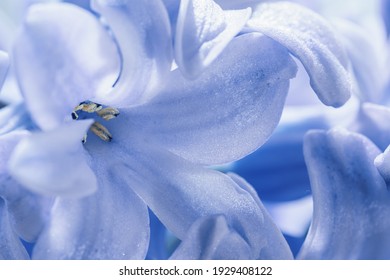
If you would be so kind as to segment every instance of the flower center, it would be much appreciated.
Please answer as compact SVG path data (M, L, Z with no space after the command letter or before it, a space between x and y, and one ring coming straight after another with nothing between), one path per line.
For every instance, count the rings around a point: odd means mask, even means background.
M84 101L74 108L74 111L71 113L72 119L77 120L81 117L80 116L86 113L89 114L96 114L104 120L107 121L117 117L119 115L119 111L115 108L111 107L105 107L102 105L94 102L88 101ZM91 125L90 130L101 139L106 142L110 142L112 140L112 136L106 127L96 121ZM83 143L85 143L88 135L85 135L82 140Z

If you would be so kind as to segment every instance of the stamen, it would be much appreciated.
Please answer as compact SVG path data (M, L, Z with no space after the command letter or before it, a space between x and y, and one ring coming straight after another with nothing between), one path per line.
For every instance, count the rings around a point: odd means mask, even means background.
M97 122L94 122L90 128L92 132L96 135L101 139L106 142L110 142L112 140L112 136L108 130L104 126Z
M109 107L102 109L98 111L97 110L97 114L105 120L107 120L107 121L117 117L119 115L119 111L115 108Z
M103 108L103 105L89 101L84 101L74 108L74 110L71 114L73 120L79 119L79 116L77 112L81 111L88 113L94 113L96 112L98 116L107 121L117 117L120 111L115 108L109 107ZM95 121L90 128L91 131L101 139L106 142L110 142L112 140L112 136L106 127L101 124ZM82 143L86 143L87 135L84 135L83 140L82 138Z

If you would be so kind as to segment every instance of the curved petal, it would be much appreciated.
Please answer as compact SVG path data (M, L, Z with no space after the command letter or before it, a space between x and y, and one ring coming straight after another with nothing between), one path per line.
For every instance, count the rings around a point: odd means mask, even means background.
M2 51L0 51L0 91L4 82L8 69L9 63L9 59L8 54Z
M73 108L83 101L93 99L100 94L110 90L119 72L119 57L116 46L100 22L90 13L72 4L58 3L31 5L22 30L16 40L13 52L13 57L16 75L27 104L33 118L42 129L52 129L61 124L66 117L70 118Z
M293 108L285 108L284 112L285 114L278 126L270 138L262 147L251 154L238 161L234 162L229 170L238 174L247 180L256 190L262 199L268 201L289 201L304 197L311 194L310 184L302 151L303 149L303 139L306 132L310 129L325 129L329 126L324 116L323 112L316 110L314 113L299 107L297 109Z
M199 218L190 228L185 238L170 258L172 260L185 260L226 259L249 259L251 255L251 251L248 244L246 242L239 234L230 228L226 219L223 215L215 215L215 216Z
M105 0L93 0L91 3L93 9L103 16L112 30L119 46L122 57L122 67L120 76L113 89L105 94L101 95L98 100L107 105L119 107L124 105L129 106L144 103L152 98L170 70L172 62L172 41L168 15L163 3L159 0L149 1L135 1L125 0L121 1Z
M288 89L289 79L295 75L296 65L282 46L263 36L252 33L235 38L215 63L196 80L190 81L183 78L177 70L173 72L166 87L162 89L160 94L149 103L129 110L125 118L128 119L127 130L141 132L148 138L167 148L171 151L194 162L206 164L220 164L240 158L258 148L267 140L279 121Z
M128 141L130 144L129 148L118 143L111 145L112 153L118 155L118 164L113 170L117 175L132 182L130 185L137 194L142 198L161 221L180 239L185 239L192 224L201 217L216 215L220 214L225 216L230 227L234 228L237 232L249 245L251 250L250 257L257 259L266 243L262 235L264 217L257 203L251 195L240 187L230 178L222 173L195 165L153 145L149 145L147 141L132 136ZM94 143L89 143L92 150Z
M25 249L20 240L14 232L9 221L8 214L5 205L4 201L0 197L0 260L26 259L30 259Z
M34 134L24 139L17 145L9 162L9 170L11 175L20 183L31 191L46 195L62 196L67 197L79 197L91 194L97 189L97 180L94 173L88 165L88 155L84 150L81 141L93 121L91 120L83 120L66 124L53 131L43 132Z
M387 148L390 143L390 124L388 121L390 117L390 109L384 106L379 105L370 103L364 103L362 105L357 118L355 122L350 125L349 129L362 134L369 138L373 142L383 151Z
M390 213L390 197L384 181L374 164L374 160L380 152L378 148L364 136L341 129L335 129L328 132L320 131L314 131L306 135L304 152L309 171L312 187L314 206L314 212L313 221L307 237L299 254L300 259L388 259L390 255L390 224L387 218Z
M175 40L175 56L176 62L184 76L194 79L200 75L204 70L208 66L219 56L228 44L241 30L251 15L251 9L224 11L212 0L184 0L180 2L179 16L177 20Z
M277 41L288 49L295 56L301 61L310 77L310 83L319 98L324 104L338 107L342 105L349 99L352 88L349 74L346 69L348 64L347 57L342 46L331 27L325 20L315 13L304 7L293 3L285 2L276 2L260 4L254 9L252 17L247 24L248 27L247 31L257 31L262 33Z
M3 199L7 208L10 221L16 233L22 238L27 241L35 241L43 226L46 221L47 210L50 206L50 200L40 197L26 190L10 177L7 168L7 164L15 146L24 138L30 134L25 131L17 131L0 136L0 200Z
M37 242L33 252L33 259L143 259L146 254L149 242L149 223L148 210L145 204L129 187L130 182L124 177L115 172L115 160L108 156L107 150L93 157L93 168L99 176L99 185L97 193L82 199L57 199L52 211L49 225L45 229Z

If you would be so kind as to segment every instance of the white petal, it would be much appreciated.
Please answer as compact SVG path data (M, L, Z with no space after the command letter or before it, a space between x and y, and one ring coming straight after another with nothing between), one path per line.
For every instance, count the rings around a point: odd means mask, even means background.
M97 183L95 175L88 165L88 157L82 146L82 139L93 121L91 120L75 121L71 123L65 124L57 129L52 131L37 133L21 141L15 149L9 163L10 174L20 183L31 191L47 195L58 195L68 197L78 197L88 195L94 192L97 187Z
M70 117L73 108L83 101L90 99L94 100L97 96L110 90L119 72L119 55L115 44L99 21L90 13L74 5L61 3L34 5L30 8L21 32L16 40L13 55L16 75L27 104L33 118L42 129L52 129L61 124L66 117Z

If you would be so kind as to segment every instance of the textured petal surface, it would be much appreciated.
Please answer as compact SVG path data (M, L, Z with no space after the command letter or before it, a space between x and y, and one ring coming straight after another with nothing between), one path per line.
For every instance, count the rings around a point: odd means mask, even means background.
M32 6L27 15L23 28L16 41L13 54L15 65L16 74L28 107L34 119L42 129L52 129L60 124L66 117L70 118L73 108L83 101L90 99L94 99L97 95L110 90L119 72L119 57L116 46L98 20L90 13L74 5L62 3L54 3L52 4L41 4Z
M8 54L2 51L0 51L0 91L2 87L2 86L8 70L9 59Z
M91 3L93 9L103 16L112 30L116 38L121 53L122 63L120 76L113 89L105 95L100 96L99 100L108 105L119 107L125 105L129 106L146 102L156 94L156 90L164 80L171 67L172 61L172 41L168 15L163 3L159 0L149 1L137 1L125 0L121 1L111 0L93 0Z
M181 239L185 239L189 229L193 223L201 217L221 214L225 216L228 223L249 245L251 249L250 258L257 258L260 254L261 249L265 246L265 242L259 230L262 226L263 220L263 215L251 194L244 190L227 176L219 172L207 169L189 162L153 145L148 145L148 139L137 139L136 135L122 141L119 130L113 140L112 145L108 146L113 151L108 154L118 155L115 161L119 163L113 169L121 178L130 182L129 184L133 189L146 203L150 208L175 236ZM87 148L99 152L98 148L102 141L93 138L87 144Z
M35 247L33 254L33 259L143 259L147 251L149 240L149 221L147 207L135 193L129 188L129 184L121 174L116 172L115 165L115 157L105 157L103 152L93 158L93 168L99 176L99 184L98 191L91 196L80 199L67 199L61 198L57 199L52 211L50 222L41 235Z
M219 164L237 159L256 149L265 142L278 124L288 89L289 79L295 75L296 66L283 47L271 40L258 34L247 34L236 38L232 42L214 64L197 79L193 81L185 80L177 70L173 72L168 84L157 97L147 104L129 110L123 118L127 119L129 124L123 125L130 131L138 131L177 154L195 162L207 164Z
M0 136L0 200L3 199L7 208L9 218L15 232L23 239L30 242L35 240L42 229L46 219L47 209L51 206L50 199L40 197L35 194L31 193L21 186L14 180L10 176L7 169L7 164L14 148L19 142L22 139L30 135L25 131L17 131Z
M195 78L199 76L204 70L208 66L214 61L227 45L241 30L251 15L251 9L224 11L213 0L184 0L180 2L180 9L176 27L175 44L175 56L176 62L185 77Z
M343 48L329 24L318 15L308 9L293 3L285 2L277 2L260 4L254 9L252 17L248 22L248 31L258 31L268 36L277 41L285 47L302 62L310 77L310 84L322 102L327 105L338 107L344 104L350 96L351 90L351 84L349 74L346 69L348 62Z
M308 167L312 188L314 204L314 212L313 221L307 237L300 252L299 258L306 259L386 259L390 258L390 224L387 218L390 213L390 197L384 181L374 164L374 160L380 152L378 148L364 136L339 129L335 129L328 132L320 131L313 131L306 136L305 143L305 157Z
M45 195L58 195L68 197L79 197L93 193L97 187L97 179L88 164L89 159L88 154L84 151L81 140L86 133L93 120L84 120L65 124L57 129L52 131L37 133L30 136L22 140L15 149L9 163L10 172L13 177L24 186L30 190Z
M26 259L29 259L28 255L21 242L13 230L10 223L6 207L5 208L5 203L0 197L0 260Z

